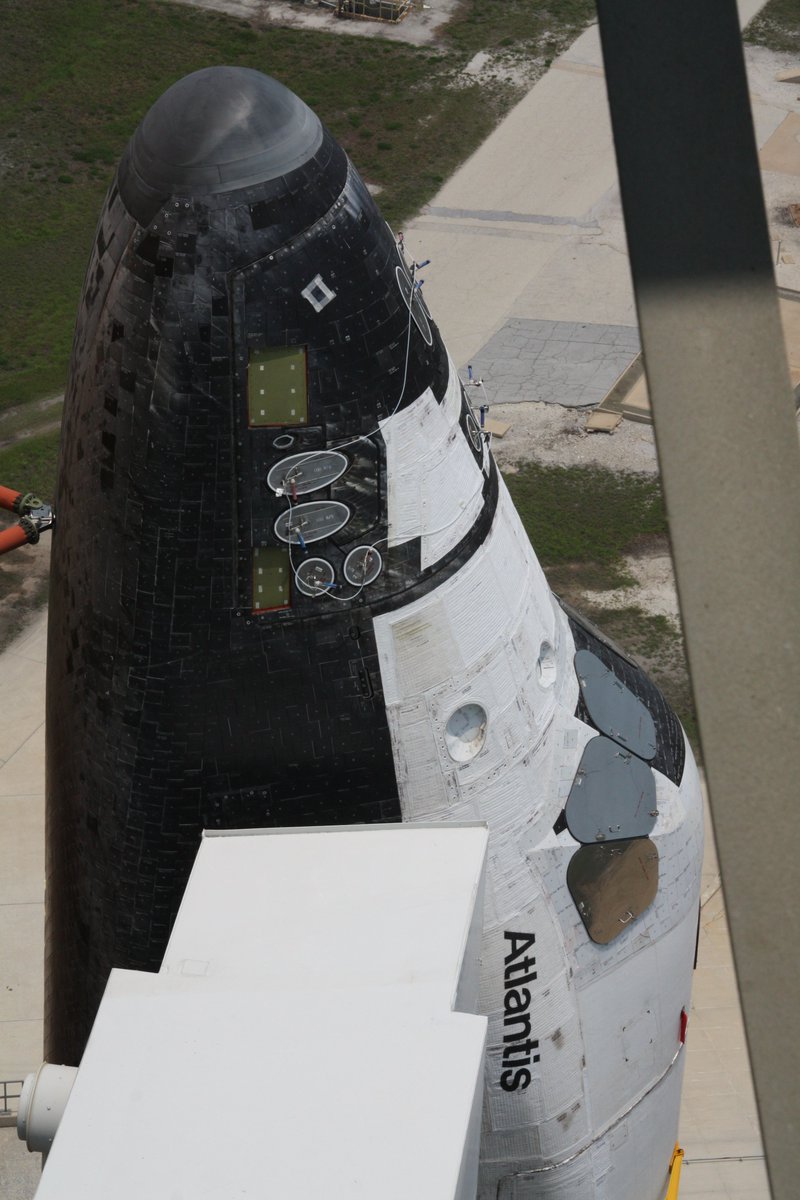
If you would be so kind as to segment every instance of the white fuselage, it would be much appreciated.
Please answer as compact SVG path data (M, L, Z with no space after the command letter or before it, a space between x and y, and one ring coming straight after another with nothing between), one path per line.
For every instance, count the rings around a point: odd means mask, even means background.
M703 830L701 792L689 747L680 788L654 770L658 816L651 837L659 852L659 884L654 903L607 946L590 940L567 885L567 866L579 845L567 829L554 833L586 744L599 733L575 715L579 695L574 640L501 479L498 503L490 534L466 563L429 594L374 620L404 821L486 821L490 831L482 970L482 1008L490 1020L482 1145L481 1200L522 1200L557 1197L572 1200L661 1200L677 1129L682 1070L681 1011L688 1012L697 923ZM383 423L389 485L389 545L420 536L422 567L434 564L463 537L481 510L482 475L490 469L487 449L481 470L458 426L462 388L452 364L447 399L439 406L429 392ZM478 736L469 723L474 710L485 714Z

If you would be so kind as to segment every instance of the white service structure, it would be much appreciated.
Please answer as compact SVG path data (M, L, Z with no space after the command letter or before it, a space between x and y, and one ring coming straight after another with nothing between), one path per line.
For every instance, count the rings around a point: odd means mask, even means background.
M204 836L159 974L113 970L37 1191L37 1200L219 1200L244 1197L410 1200L471 1200L476 1195L486 1020L477 1014L487 828L477 824L460 826L401 825L224 833Z

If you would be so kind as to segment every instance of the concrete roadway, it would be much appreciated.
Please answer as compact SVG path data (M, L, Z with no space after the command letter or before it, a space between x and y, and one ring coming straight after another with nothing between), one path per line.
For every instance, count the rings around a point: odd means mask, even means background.
M512 320L635 330L635 318L597 33L592 27L553 67L405 232L410 253L434 260L426 272L426 296L457 364L467 363ZM0 1079L21 1079L41 1058L43 910L44 675L46 614L42 614L0 658L0 678L7 701L0 736ZM709 837L698 967L689 1030L681 1139L687 1154L680 1195L698 1200L765 1200L769 1197L713 845ZM773 157L763 163L768 202L796 184L800 169L792 116L800 88L771 85L768 62L763 90L769 95L755 101L758 141ZM33 1195L36 1156L27 1156L12 1129L0 1129L0 1193L10 1198ZM792 262L797 235L783 228L776 233L779 283L796 288L800 269ZM597 377L576 372L577 387L598 386ZM747 19L760 7L757 0L740 4ZM584 348L566 361L586 364Z

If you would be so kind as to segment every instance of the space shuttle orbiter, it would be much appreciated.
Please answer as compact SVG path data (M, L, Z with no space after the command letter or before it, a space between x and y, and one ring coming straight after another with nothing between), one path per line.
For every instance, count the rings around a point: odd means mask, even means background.
M404 254L344 151L304 103L279 83L252 70L224 67L201 70L176 83L151 107L125 152L100 219L79 311L64 418L51 589L48 661L47 956L46 1057L77 1063L111 967L157 970L203 829L406 821L487 821L490 831L480 1004L489 1018L480 1190L481 1200L662 1200L675 1138L699 899L703 815L696 768L678 720L639 666L552 595Z

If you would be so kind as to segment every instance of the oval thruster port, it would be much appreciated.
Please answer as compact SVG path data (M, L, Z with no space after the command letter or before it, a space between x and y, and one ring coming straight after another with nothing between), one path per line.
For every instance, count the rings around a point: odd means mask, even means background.
M295 439L293 435L287 434L277 436L273 441L273 447L280 450L284 450L290 448L294 443Z
M334 580L334 570L330 562L322 558L316 557L307 559L298 566L295 572L295 582L299 591L306 596L316 597L326 593Z
M422 304L417 285L412 286L410 276L401 268L397 266L396 271L397 281L406 307L410 306L413 319L424 339L430 347L433 343L433 338L428 319Z
M472 413L468 412L466 418L466 424L468 433L472 444L475 450L480 453L483 447L483 440L480 428Z
M345 579L353 586L362 587L372 583L380 574L382 567L382 557L374 547L365 545L357 547L348 554L344 562L343 570Z
M296 454L282 459L269 470L267 477L267 485L270 490L288 492L292 490L295 494L302 495L330 485L334 482L346 471L348 464L346 456L337 451L323 450Z
M350 517L350 510L348 506L338 501L313 501L291 507L282 513L274 523L274 532L279 539L292 545L302 545L324 539L336 533L346 524Z

